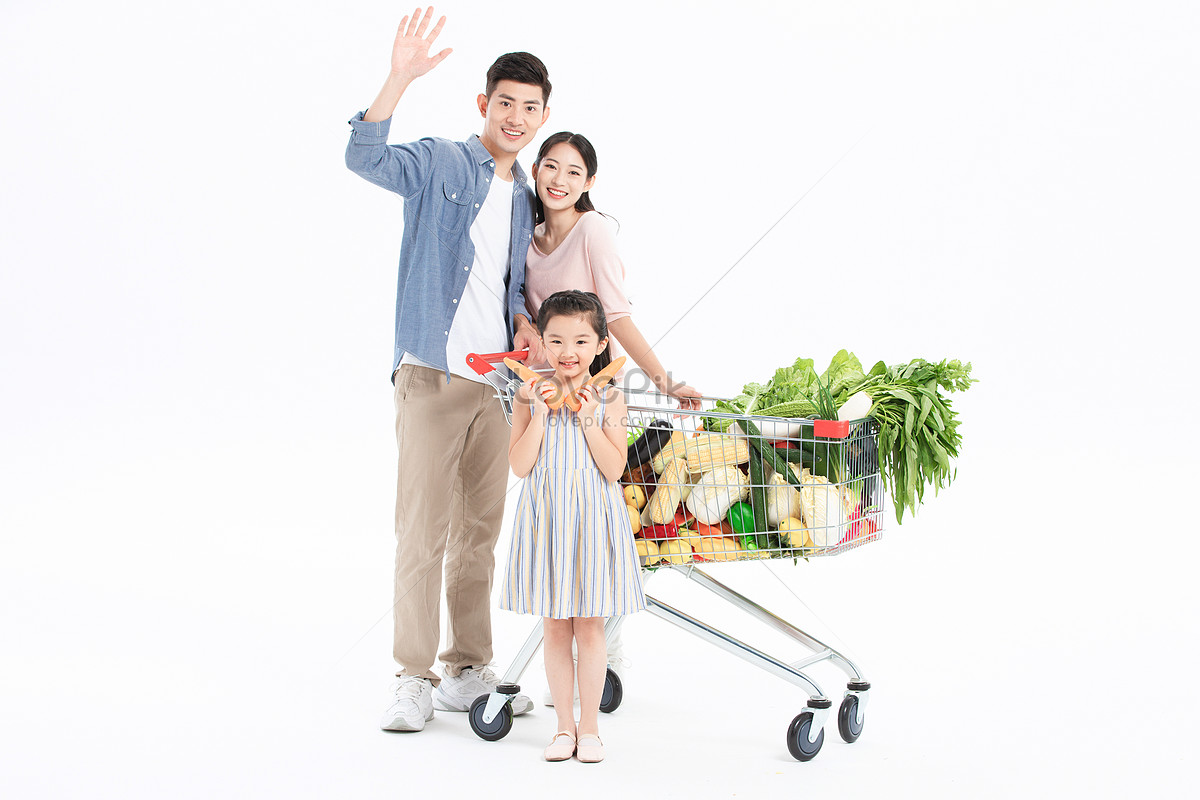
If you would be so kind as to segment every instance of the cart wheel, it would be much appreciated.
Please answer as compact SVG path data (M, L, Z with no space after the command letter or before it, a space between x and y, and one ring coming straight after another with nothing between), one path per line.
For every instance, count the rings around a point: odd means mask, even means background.
M859 703L857 696L848 694L843 700L838 712L838 726L841 737L848 743L854 743L861 734L864 723L858 723L857 718Z
M489 723L484 722L484 713L490 695L484 694L475 699L469 710L469 722L472 729L479 737L487 741L497 741L505 737L511 730L513 720L511 706L508 702L502 707L499 714Z
M809 710L797 715L788 728L787 739L788 748L793 757L800 761L807 761L815 757L822 747L824 739L824 730L820 732L815 742L809 742L809 733L813 720L813 714Z
M599 711L606 713L611 713L619 707L623 698L623 687L619 676L612 669L607 668Z

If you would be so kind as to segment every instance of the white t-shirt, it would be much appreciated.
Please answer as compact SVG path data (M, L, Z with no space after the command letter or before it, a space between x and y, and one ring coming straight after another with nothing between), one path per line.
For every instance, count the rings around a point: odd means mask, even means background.
M447 339L447 355L449 371L453 375L483 383L487 380L466 365L466 356L470 353L486 353L503 352L508 348L506 283L509 267L509 256L511 240L513 183L494 176L489 190L469 231L475 252L474 259L463 294L457 300L457 308ZM406 352L399 362L435 368Z

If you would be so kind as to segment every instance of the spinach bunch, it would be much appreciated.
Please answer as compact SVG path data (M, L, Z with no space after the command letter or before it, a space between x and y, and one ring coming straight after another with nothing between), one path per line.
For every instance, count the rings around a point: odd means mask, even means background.
M864 391L874 400L869 415L880 423L879 446L883 479L892 497L898 523L902 522L904 510L914 513L922 501L925 488L932 485L935 492L949 485L957 474L951 461L958 456L962 438L958 431L959 421L948 398L939 392L939 388L951 393L968 389L977 380L970 377L971 364L951 359L935 363L915 358L907 364L886 367L880 362L852 392Z

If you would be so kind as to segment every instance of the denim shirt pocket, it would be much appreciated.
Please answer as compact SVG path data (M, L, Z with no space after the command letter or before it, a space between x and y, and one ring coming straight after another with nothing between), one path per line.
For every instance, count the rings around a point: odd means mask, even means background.
M442 197L439 202L437 215L441 228L447 232L459 230L468 217L472 193L461 186L449 181L444 181Z

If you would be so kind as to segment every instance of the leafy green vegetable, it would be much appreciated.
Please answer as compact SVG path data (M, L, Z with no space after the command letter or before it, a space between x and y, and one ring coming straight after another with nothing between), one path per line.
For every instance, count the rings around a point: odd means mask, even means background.
M630 425L627 430L627 446L629 446L640 437L645 430L645 426L638 426Z
M821 419L831 420L837 418L837 405L830 390L829 385L818 378L818 390L814 399L817 408L818 418Z
M890 367L880 360L866 374L855 354L842 350L835 354L826 370L818 376L812 359L799 358L790 366L778 369L767 384L748 383L735 399L715 403L714 410L740 416L837 419L837 409L852 395L863 390L873 401L868 415L879 422L879 467L894 505L898 522L902 522L905 510L913 514L923 499L926 487L932 486L935 492L949 485L956 476L952 461L958 456L962 439L958 431L959 421L946 394L967 390L977 380L970 377L971 364L952 359L935 362L919 359ZM839 441L822 439L802 442L804 459L816 473L839 482L838 468L842 461ZM709 417L703 422L709 431L726 431L736 420Z
M866 377L856 356L843 349L833 356L829 366L819 378L819 383L823 385L831 397L836 398L838 406L848 394L847 390L852 386L859 384ZM822 417L828 419L836 419L836 407L832 417Z
M781 404L798 399L811 397L817 378L813 360L800 358L791 366L778 369L765 389L763 407Z
M904 510L914 513L922 501L926 486L933 486L935 493L952 482L956 473L950 461L958 456L962 439L958 431L959 421L948 398L942 396L939 387L950 393L967 390L976 380L970 377L971 364L952 359L934 363L919 358L905 364L878 370L879 364L853 391L865 391L874 401L869 415L880 423L879 444L881 473L892 497L898 523L902 522Z
M819 379L812 359L799 358L793 365L778 369L767 384L747 383L740 394L729 401L719 401L714 404L714 410L733 414L790 417L806 417L817 411L811 402ZM704 421L706 429L716 431L727 431L734 421L730 419L709 418Z

